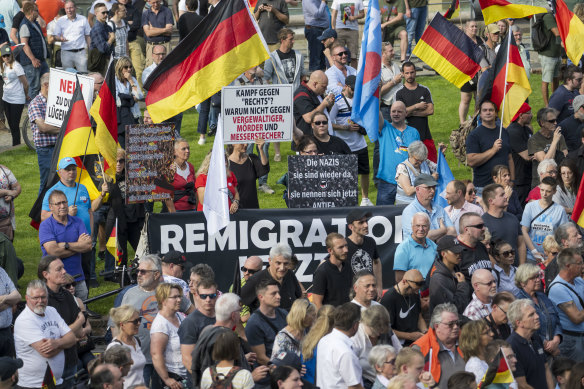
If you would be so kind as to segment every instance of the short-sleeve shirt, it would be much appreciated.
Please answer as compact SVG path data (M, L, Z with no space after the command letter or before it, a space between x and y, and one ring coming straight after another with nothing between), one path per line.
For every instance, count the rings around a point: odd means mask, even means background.
M398 64L394 62L389 67L382 63L381 68L381 80L383 84L390 82L397 74L401 73L401 71ZM389 106L393 104L396 93L404 86L399 82L388 90L385 94L380 96L382 103Z
M415 241L410 235L401 242L397 247L395 253L393 270L407 271L413 269L418 269L424 278L426 276L431 268L437 253L437 245L431 240L425 237L425 246Z
M312 135L312 130L311 125L306 122L303 118L302 115L310 112L314 110L319 106L321 102L316 94L303 82L302 82L299 88L295 91L293 107L294 117L297 127L306 135Z
M280 307L286 310L289 310L295 300L301 297L302 293L298 280L293 271L288 271L280 284ZM249 306L252 312L260 306L256 296L255 288L262 280L267 279L272 280L273 278L269 271L269 267L268 267L253 275L242 287L241 296L242 304Z
M416 88L412 90L405 87L401 88L396 94L395 97L396 101L401 101L408 107L409 107L421 102L429 103L433 103L430 90L426 87L420 84L418 84ZM406 119L408 125L417 129L420 135L420 140L431 140L432 136L430 132L428 121L428 117L414 116L408 116Z
M532 201L526 205L522 218L521 223L522 226L528 228L530 237L536 249L542 254L544 254L543 245L544 238L549 235L553 235L554 231L562 224L567 223L569 220L564 209L561 205L555 203L544 212L542 213L544 210L541 206L539 201ZM532 251L528 251L527 256L528 259L533 259Z
M178 332L178 328L161 314L158 314L152 323L150 334L158 333L162 333L168 336L168 341L164 353L164 360L166 368L171 372L179 375L185 379L187 375L187 371L182 361L182 356L180 348L180 342ZM184 319L184 315L181 313L176 313L179 323Z
M559 36L557 37L552 33L551 28L558 28L555 18L551 13L548 13L543 16L543 21L545 29L547 33L551 38L549 43L543 50L539 51L539 55L543 55L547 57L554 57L552 58L560 57L561 47L561 39Z
M472 274L479 269L486 269L490 271L492 267L487 249L482 242L478 242L474 248L466 245L462 242L459 242L464 248L461 254L461 261L458 267L457 271L459 271L463 274L470 285Z
M16 289L12 281L4 269L0 267L0 295L8 295ZM2 311L0 311L0 329L5 329L11 326L13 317L12 313L12 309L5 309Z
M529 341L514 332L506 340L511 346L516 355L517 359L516 369L513 373L514 377L525 377L527 384L531 385L534 389L547 389L546 372L545 364L546 358L543 348L538 336L534 335Z
M47 191L43 200L42 210L50 212L49 199L50 194L55 190L60 190L66 195L69 206L75 204L78 210L76 216L82 220L88 233L92 230L90 214L91 208L91 200L86 187L82 184L75 183L75 187L69 187L65 185L60 181ZM80 188L77 190L77 185Z
M542 151L545 153L547 153L551 145L553 138L553 133L548 139L541 134L540 130L529 139L528 144L528 152L530 156L531 156L538 152ZM554 158L553 158L558 165L564 158L563 150L567 150L567 146L565 140L562 135L556 148L556 152ZM536 159L532 163L532 179L531 186L533 187L539 184L539 177L537 170L539 163Z
M258 21L257 21L264 38L268 44L274 44L279 43L277 34L285 25L272 13L265 11L260 12ZM288 17L289 15L287 4L285 0L261 0L256 3L254 14L261 5L269 5L276 9Z
M12 171L6 167L0 164L0 189L7 190L17 184L17 181ZM9 216L13 208L13 201L8 203L4 200L4 196L0 196L0 218L5 218Z
M350 262L352 270L354 274L362 270L366 270L373 273L373 261L380 258L377 249L376 243L374 239L368 236L364 236L362 244L358 245L349 238L347 236L348 253L347 258Z
M145 10L142 15L142 27L149 24L153 27L160 28L164 28L167 24L174 25L174 21L173 17L172 12L168 7L162 6L161 7L158 14L154 13L151 9ZM160 42L170 42L170 36L160 35L158 36L148 37L145 33L144 38L147 42L159 43Z
M335 103L331 109L329 116L333 123L339 125L347 125L349 124L352 108L352 99L338 93L335 97ZM356 131L334 130L334 135L340 138L347 144L352 152L361 150L367 147L367 144L363 135Z
M336 136L331 135L328 142L323 142L316 138L312 139L315 141L319 154L331 155L332 154L351 154L351 150L347 144L340 138Z
M93 2L89 11L89 13L94 14L95 14L94 8L96 4L101 3L102 3L107 7L105 8L109 11L113 5L114 4L118 2L115 0L110 0L112 1L106 0L97 0Z
M85 37L90 35L91 29L86 17L82 15L76 15L75 19L71 20L65 15L58 19L55 26L54 35L59 36L63 35L67 41L62 43L61 46L62 50L76 50L86 48L87 46Z
M511 152L511 147L508 132L503 128L501 137L502 141L502 148L492 157L481 165L473 167L473 182L476 187L484 187L489 184L493 183L491 172L494 166L499 165L503 165L508 166L509 162L509 155ZM483 153L491 149L496 140L499 139L499 128L488 128L481 124L469 134L466 141L466 150L467 154L478 154Z
M186 318L181 324L178 333L180 340L180 344L189 345L195 345L203 329L208 326L215 324L216 320L215 317L209 317L203 314L197 309L190 313Z
M2 78L4 82L2 100L11 104L25 104L25 94L24 87L19 77L25 75L24 69L18 62L14 61L11 67L4 65L4 70L2 73Z
M557 118L557 123L559 123L574 113L573 106L573 99L580 94L578 88L570 91L564 85L560 85L552 94L549 99L548 107L553 108L559 111L559 114Z
M352 1L348 0L334 0L332 4L331 9L337 11L336 23L335 26L337 30L340 29L359 30L358 20L352 20L354 21L349 20L349 16L358 16L361 10L364 10L363 2L360 0L356 0Z
M327 69L325 73L328 79L328 83L327 90L328 93L340 94L343 88L344 87L340 85L345 85L346 78L344 73L337 67L333 65ZM346 64L346 70L347 76L354 75L356 76L357 72L356 69Z
M322 389L332 389L345 388L362 383L362 369L357 354L353 351L351 339L337 329L333 329L332 332L322 338L318 344L317 365L317 386Z
M392 124L385 120L383 129L379 135L380 151L380 163L377 177L389 183L397 185L395 178L395 173L398 165L408 158L407 148L413 141L420 140L420 135L415 128L408 126L402 131L395 128Z
M385 20L386 21L397 16L400 13L404 14L404 18L396 23L395 23L385 28L390 31L394 31L398 27L403 26L404 28L406 24L405 17L406 9L404 0L391 0L387 1L387 5L388 11Z
M506 128L509 136L515 171L515 186L531 185L532 169L532 162L524 160L518 153L528 150L528 140L533 134L531 128L527 126L521 126L518 122L513 122Z
M322 304L329 304L334 306L338 306L350 301L349 296L349 291L352 284L353 272L350 265L346 260L343 264L340 271L337 266L332 264L328 258L319 265L313 275L313 284L312 293L323 296L323 300Z
M432 210L428 211L416 198L407 206L402 213L402 220L407 221L411 221L415 213L422 212L427 214L430 219L430 230L440 229L440 219L442 219L446 227L453 227L453 223L442 207L436 204L432 204ZM402 225L402 237L411 236L412 232L411 222L404 222Z
M405 332L414 332L419 331L418 323L421 310L421 303L419 294L406 295L402 295L394 288L392 288L386 292L381 300L381 304L388 310L390 318L391 328L398 331ZM403 345L407 346L413 342L405 340L400 340Z
M496 240L501 239L510 244L516 253L518 248L517 246L518 238L522 233L520 224L516 217L508 212L504 212L502 218L496 218L487 213L482 214L482 218L485 224L492 236L492 240Z
M287 325L286 319L287 313L286 311L280 308L276 308L274 318L267 317L259 312L259 310L253 313L248 320L245 328L245 332L249 345L252 346L265 345L265 350L268 357L272 355L272 350L277 333ZM269 321L272 325L268 324ZM274 330L275 327L278 330Z
M574 291L584 300L584 281L581 277L576 277L572 284L561 278L558 274L551 284L558 283L549 289L549 298L558 308L560 322L562 329L575 332L584 332L584 322L578 324L574 324L563 310L559 308L559 305L568 302L572 301L580 312L584 307L581 306L580 300L577 295L573 292ZM573 291L568 288L567 286L559 284L561 283L566 284L573 289Z
M561 132L565 140L567 148L569 153L574 151L578 149L582 144L582 130L584 127L584 122L576 119L573 114L562 121L557 125L561 127Z

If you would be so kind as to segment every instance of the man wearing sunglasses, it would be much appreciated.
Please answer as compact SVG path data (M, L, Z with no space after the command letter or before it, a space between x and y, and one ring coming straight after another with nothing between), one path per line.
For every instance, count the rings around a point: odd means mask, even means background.
M332 45L331 51L333 62L332 66L326 70L325 74L327 75L329 81L328 86L328 91L336 94L340 93L344 86L346 77L353 75L356 76L356 69L349 65L349 52L345 46L338 42Z
M473 273L471 281L474 291L470 302L463 313L463 315L467 317L471 320L479 320L489 315L492 310L491 304L493 299L497 292L497 284L491 272L486 269L478 269Z
M461 261L458 268L468 282L471 282L471 277L476 270L481 269L486 269L491 271L492 266L487 249L482 242L485 236L485 224L479 214L474 212L468 212L463 215L459 221L460 234L456 238L463 248L461 255Z
M98 72L104 76L108 62L102 59L94 64L91 64L91 60L92 56L101 57L105 56L109 58L109 56L114 49L115 34L107 24L108 9L104 3L97 3L94 8L96 21L90 31L90 39L88 65L88 70Z
M238 288L233 284L229 289L229 293L239 293L241 289L252 276L262 270L263 265L263 261L260 257L256 256L250 256L245 262L241 268L240 268L242 276L240 282L240 287ZM241 319L242 323L246 323L249 318L251 314L250 308L246 305L242 305L241 315Z

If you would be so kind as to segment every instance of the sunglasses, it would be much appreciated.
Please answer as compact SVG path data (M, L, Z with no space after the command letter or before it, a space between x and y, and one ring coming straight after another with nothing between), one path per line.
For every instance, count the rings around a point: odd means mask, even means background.
M118 162L116 163L120 163L124 164L125 163L125 159L120 159L116 161Z
M131 323L135 325L140 325L142 319L143 318L139 317L133 320L128 320L127 323Z
M339 53L335 54L338 56L347 56L350 54L346 51L344 51Z
M546 120L546 122L551 123L556 123L557 121L557 119L549 119L551 120Z
M476 189L469 189L467 192L467 194L472 195L470 194L475 194L477 193Z
M10 57L10 54L6 54L1 56L4 58L6 58Z
M472 228L483 229L485 226L485 224L483 223L474 225L467 226Z
M513 250L507 250L509 251L500 252L499 255L506 257L510 257L515 255L515 251Z
M242 272L245 273L247 272L248 273L252 275L258 272L259 270L250 269L245 267L246 266L242 266L241 269Z
M76 287L76 282L72 282L74 283L71 283L64 285L64 288L68 289L72 287Z
M199 294L199 297L203 300L207 300L205 299L210 298L212 300L216 298L217 298L217 293L212 293L214 294Z
M397 358L394 358L389 361L385 361L384 364L389 364L393 365L395 363L396 359Z
M123 66L123 69L132 69L132 66L130 65L125 65L127 66Z
M328 121L317 121L313 122L313 123L318 126L321 125L328 125Z
M414 284L419 287L424 286L425 282L426 281L419 281L407 280L405 281L410 282Z

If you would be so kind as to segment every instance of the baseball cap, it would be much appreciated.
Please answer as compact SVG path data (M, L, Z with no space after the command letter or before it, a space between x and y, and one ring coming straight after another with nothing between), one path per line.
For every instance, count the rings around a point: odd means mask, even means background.
M23 367L23 363L22 359L18 358L15 359L10 357L0 357L0 381L4 381L8 379L13 375L14 375L17 370Z
M74 159L70 157L65 157L60 160L58 165L58 169L64 169L72 165L77 165Z
M317 37L318 40L321 41L325 40L332 37L337 38L337 32L333 29L329 28L325 30L324 30L321 36Z
M178 251L174 250L172 250L165 254L162 258L162 262L175 264L178 265L184 265L187 263L186 258L184 254Z
M438 183L432 176L428 174L423 173L418 175L414 182L414 187L416 187L421 185L425 185L431 187L436 186L439 184Z
M580 107L584 106L584 95L577 95L573 100L573 104L572 102L574 112L578 111L580 108Z
M350 87L354 90L355 87L356 77L355 75L350 75L346 77L345 81L345 85L349 86Z
M347 224L350 224L365 217L369 218L372 217L372 213L369 211L359 209L355 209L348 214L346 218Z
M275 365L278 366L290 366L294 368L299 371L301 370L302 366L301 360L299 356L292 352L281 352L270 361Z
M487 32L492 34L495 33L500 33L500 29L498 25L494 23L486 26L486 30Z
M4 45L0 50L0 55L8 55L12 53L12 51L10 45L6 44L8 45Z
M446 235L438 240L437 245L437 251L448 250L456 254L460 253L465 249L460 243L456 237L451 235Z

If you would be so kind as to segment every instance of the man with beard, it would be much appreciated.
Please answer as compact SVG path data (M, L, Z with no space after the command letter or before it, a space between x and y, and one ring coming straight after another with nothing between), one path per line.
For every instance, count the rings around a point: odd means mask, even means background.
M486 269L490 271L492 267L487 249L483 243L485 232L484 223L479 213L469 212L460 217L460 232L457 238L458 242L462 245L463 249L461 253L461 261L459 266L459 270L465 277L467 281L471 281L471 278L474 272L479 269Z
M26 306L15 322L14 333L16 354L23 362L23 366L20 370L21 375L19 383L21 387L32 388L42 388L47 362L50 367L57 385L62 383L62 376L65 365L65 359L64 350L74 346L76 341L75 335L58 313L55 308L47 306L48 300L48 291L43 281L33 280L28 284L26 292Z
M337 233L330 233L326 239L326 246L329 254L316 270L313 276L313 302L319 310L325 304L329 304L334 306L338 306L350 301L349 296L349 291L351 287L353 273L350 265L347 261L348 255L348 247L347 242L343 236Z
M348 228L352 233L347 237L348 256L353 274L357 274L360 270L366 270L375 275L377 287L377 292L378 296L382 296L382 266L379 255L377 251L376 243L374 239L368 236L369 232L368 221L372 216L371 212L356 209L348 214L346 219Z

